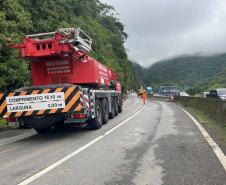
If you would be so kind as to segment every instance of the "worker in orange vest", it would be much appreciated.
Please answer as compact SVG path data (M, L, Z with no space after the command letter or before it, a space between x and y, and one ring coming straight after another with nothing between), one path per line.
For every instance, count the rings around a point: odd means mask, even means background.
M147 93L145 92L143 92L142 97L141 95L143 102L144 106L145 105L147 98Z

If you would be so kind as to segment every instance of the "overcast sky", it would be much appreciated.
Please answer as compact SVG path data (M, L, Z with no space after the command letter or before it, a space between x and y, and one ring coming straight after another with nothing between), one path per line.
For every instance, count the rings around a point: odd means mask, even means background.
M129 58L139 63L144 66L150 65L159 60L177 55L198 53L207 54L226 52L226 0L100 0L114 6L119 15L121 22L125 24L126 32L130 35L125 45L128 50Z

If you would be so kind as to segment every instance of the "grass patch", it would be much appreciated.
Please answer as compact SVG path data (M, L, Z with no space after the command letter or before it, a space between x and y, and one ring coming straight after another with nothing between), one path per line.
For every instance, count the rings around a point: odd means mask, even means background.
M8 127L7 126L5 119L0 119L0 128Z
M214 120L209 117L208 115L201 111L191 107L183 107L192 114L199 122L199 123L203 125L203 127L207 129L210 135L218 140L224 145L226 146L226 125L223 125L223 123L218 123Z

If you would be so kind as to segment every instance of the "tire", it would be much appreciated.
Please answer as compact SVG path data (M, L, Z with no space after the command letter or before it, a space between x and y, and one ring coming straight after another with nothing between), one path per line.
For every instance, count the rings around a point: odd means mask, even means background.
M119 113L123 112L122 111L122 104L119 104L118 109Z
M119 99L115 98L115 116L117 116L119 112L118 107L118 100Z
M94 100L96 101L95 104L95 118L88 121L89 125L92 130L100 129L102 126L103 122L103 118L102 111L103 113L101 103L99 99Z
M120 96L120 99L118 107L118 112L121 113L122 111L122 98Z
M108 123L109 117L109 106L107 100L104 98L102 101L102 110L103 124L104 124Z
M115 102L113 97L111 97L111 111L109 115L110 115L110 119L113 119L115 116Z
M51 128L52 127L47 127L45 128L35 128L36 132L38 132L40 134L44 134L50 132Z

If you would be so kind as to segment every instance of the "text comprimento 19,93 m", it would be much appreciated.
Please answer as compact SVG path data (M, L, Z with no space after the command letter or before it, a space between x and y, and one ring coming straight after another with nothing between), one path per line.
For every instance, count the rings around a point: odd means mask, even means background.
M6 97L7 109L8 112L19 112L28 111L41 110L54 109L65 108L65 104L64 93L62 92L55 92L57 93L38 94L34 95L14 96L10 96Z

